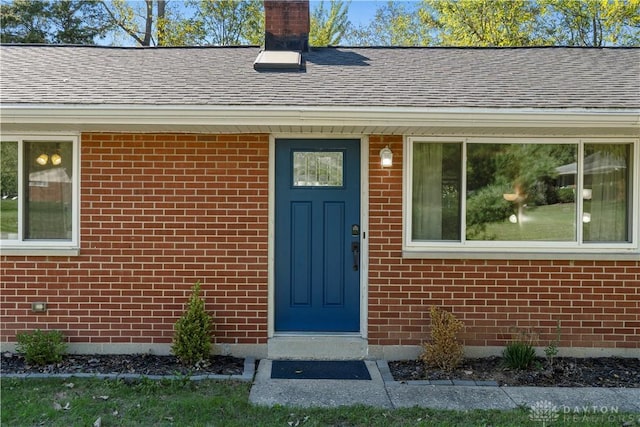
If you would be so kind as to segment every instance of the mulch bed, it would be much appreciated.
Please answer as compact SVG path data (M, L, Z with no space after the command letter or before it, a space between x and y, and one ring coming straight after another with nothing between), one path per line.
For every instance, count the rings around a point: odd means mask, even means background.
M26 363L22 355L6 352L2 356L0 368L0 373L5 374L11 373L16 374L32 373L53 374L89 373L94 374L129 374L152 375L205 375L209 374L228 375L242 375L244 368L244 359L230 356L224 356L216 355L194 366L186 366L180 363L175 356L162 356L146 354L106 355L65 355L62 362L43 366L30 365Z
M496 357L465 359L460 367L451 372L427 367L419 360L389 361L389 367L395 381L456 379L465 380L492 380L503 386L549 386L572 387L611 387L640 388L640 358L556 358L552 365L545 358L538 358L528 370L513 370L505 367L502 358ZM146 354L106 355L66 355L62 362L43 366L28 365L21 354L6 352L1 355L0 374L23 374L27 373L56 374L90 373L99 374L181 375L242 375L244 368L244 359L230 356L215 355L195 366L186 366L180 363L175 356L162 356Z
M544 358L538 358L528 370L514 370L506 368L501 358L497 357L465 359L460 367L451 372L428 368L419 360L389 362L390 371L396 381L421 380L442 380L446 379L471 380L493 380L502 386L548 386L571 387L611 387L640 388L640 358L556 358L552 365Z

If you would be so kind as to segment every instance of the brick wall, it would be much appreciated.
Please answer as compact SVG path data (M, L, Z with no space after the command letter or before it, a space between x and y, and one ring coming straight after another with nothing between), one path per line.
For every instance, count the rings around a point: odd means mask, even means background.
M561 346L617 348L640 348L640 262L626 261L446 260L402 259L402 137L371 137L369 157L370 167L370 206L369 341L370 345L417 345L429 337L429 306L436 305L445 307L466 323L462 339L467 346L502 346L511 336L510 331L513 327L530 330L540 335L539 345L545 346L555 338L557 322L561 325ZM392 168L382 169L379 165L379 150L389 144L395 156Z
M74 342L97 343L171 343L175 322L182 313L193 283L200 279L207 310L214 314L216 342L251 344L266 342L267 312L268 135L101 134L83 134L81 145L82 178L81 193L81 256L65 257L2 257L2 285L1 308L3 341L14 341L16 331L37 329L60 329ZM47 301L50 309L44 314L31 313L32 301Z
M82 136L81 256L2 257L0 308L3 341L14 341L17 330L60 329L75 343L171 343L174 323L182 312L193 282L201 280L207 310L214 314L217 343L264 344L267 338L268 135L86 134ZM531 329L540 334L542 346L555 337L557 321L561 322L563 346L623 348L640 348L640 262L621 261L423 260L401 258L402 232L402 137L370 137L369 338L370 345L418 345L429 336L428 308L434 304L450 309L465 323L463 343L476 346L504 345L512 327ZM394 152L394 167L382 169L379 165L379 150L388 144ZM31 313L31 301L48 301L50 310L43 314Z

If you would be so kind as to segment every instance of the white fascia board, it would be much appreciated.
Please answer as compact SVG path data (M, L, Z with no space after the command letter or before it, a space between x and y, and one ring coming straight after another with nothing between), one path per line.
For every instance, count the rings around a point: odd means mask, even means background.
M513 109L440 108L382 107L325 107L249 106L177 106L155 105L26 105L1 105L0 124L29 124L76 125L83 128L131 125L174 125L178 128L192 126L337 126L376 126L421 127L445 126L466 127L533 127L640 128L640 110L578 109Z

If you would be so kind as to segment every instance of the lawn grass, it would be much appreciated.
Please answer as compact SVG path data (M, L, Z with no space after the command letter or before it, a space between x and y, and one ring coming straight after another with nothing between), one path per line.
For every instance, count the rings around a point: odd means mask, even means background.
M4 234L5 233L17 233L18 221L18 200L0 200L0 232Z
M1 383L1 426L92 426L100 416L102 427L119 426L319 426L542 426L542 422L529 420L529 411L525 408L508 411L453 411L416 408L390 410L357 406L326 409L315 408L309 409L282 407L256 407L248 402L250 383L228 381L150 380L105 380L84 378L60 379L26 379L2 378ZM584 417L560 419L552 425L581 426L621 426L625 421L638 419L639 414L617 414L611 418L595 415Z
M512 223L507 220L497 223L488 223L486 229L487 235L494 236L496 240L507 241L574 241L576 238L576 233L575 220L576 216L575 209L575 203L558 204L524 208L523 223Z

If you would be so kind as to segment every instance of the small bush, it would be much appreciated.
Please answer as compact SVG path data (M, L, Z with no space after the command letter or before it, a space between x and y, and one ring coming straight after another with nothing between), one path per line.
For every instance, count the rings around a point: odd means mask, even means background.
M187 304L187 310L175 324L175 330L172 351L181 362L187 365L193 365L209 357L211 352L211 345L212 321L211 317L205 310L205 305L203 300L199 297L200 287L200 282L197 282L192 289L192 294Z
M435 306L430 309L432 327L431 334L431 343L423 343L423 352L420 359L429 366L436 367L446 371L450 371L456 368L461 362L463 358L463 347L457 340L456 336L465 324L459 320L451 313Z
M505 365L513 369L520 369L520 370L529 368L535 359L536 356L534 346L537 338L535 333L525 330L514 330L512 341L506 347L503 352L503 356Z
M32 332L21 332L16 334L17 344L16 349L18 353L23 354L27 363L40 365L44 365L62 361L63 356L66 352L67 345L64 336L61 332L56 330L48 331L42 331L38 329Z
M493 185L482 188L468 197L467 204L467 225L473 225L498 222L505 220L514 212L514 208L511 202L505 200L503 194L511 192L510 188L499 185Z
M560 321L558 320L556 328L556 335L555 339L548 344L544 351L550 366L553 367L554 361L559 352L559 348L561 337L561 330Z
M563 187L565 188L561 188L557 189L557 196L558 202L563 203L574 203L575 201L575 192L573 188L567 187Z

